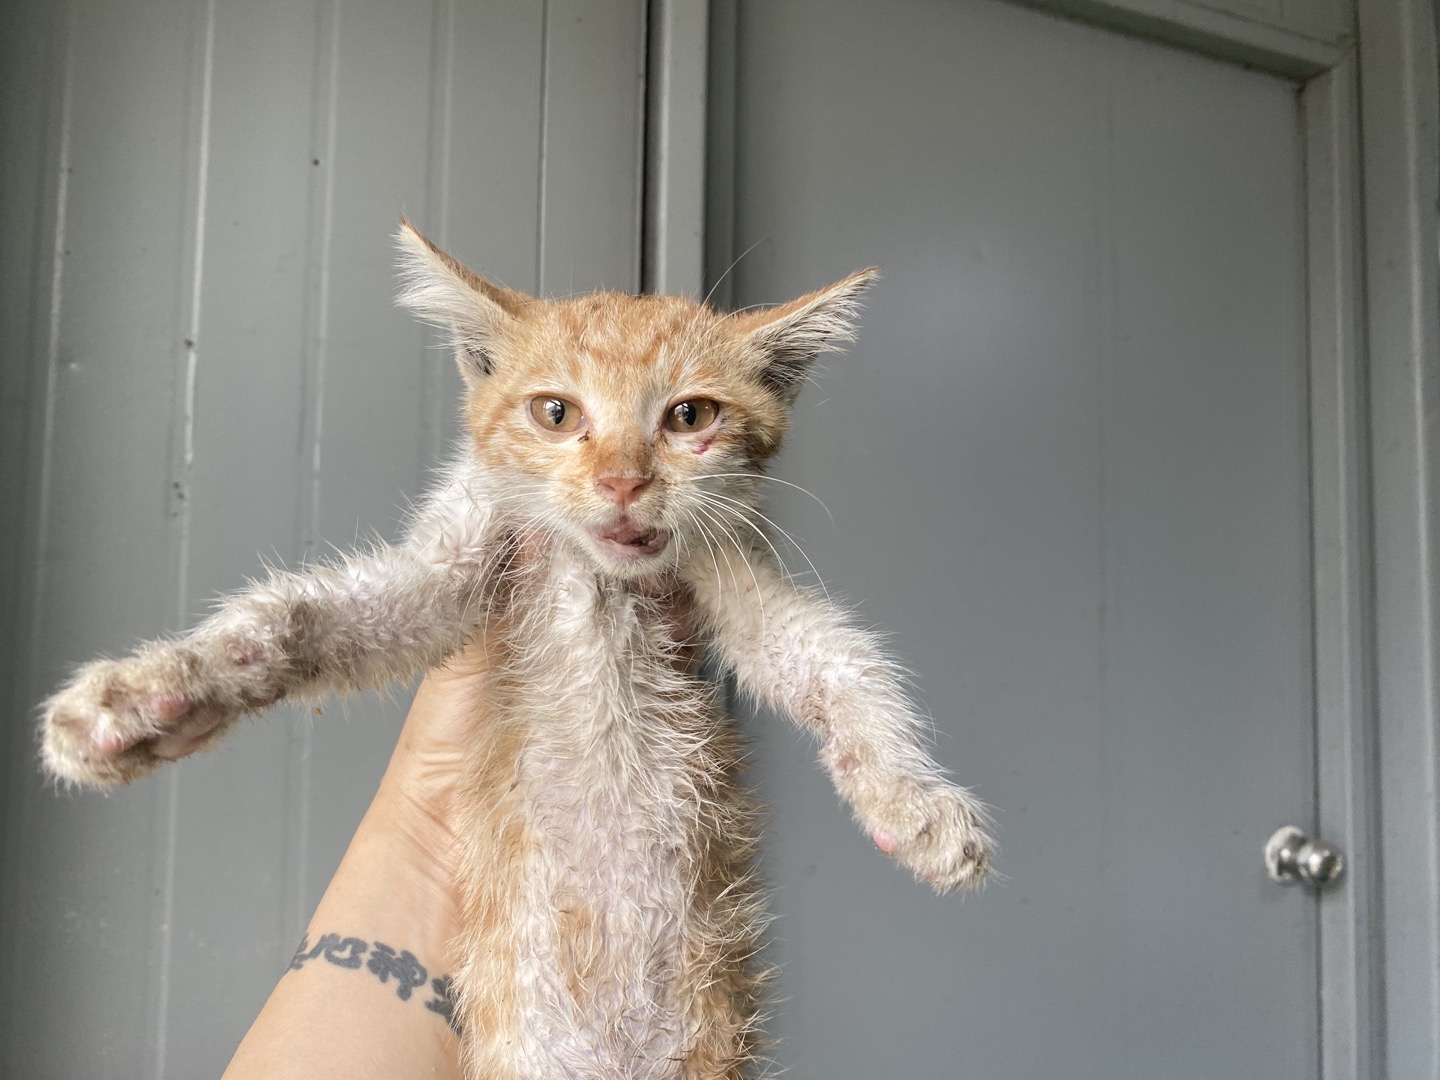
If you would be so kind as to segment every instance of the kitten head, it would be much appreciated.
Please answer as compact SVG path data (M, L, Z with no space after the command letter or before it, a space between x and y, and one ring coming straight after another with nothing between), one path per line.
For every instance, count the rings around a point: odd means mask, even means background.
M853 339L860 295L877 274L874 267L775 308L725 315L686 298L602 292L566 300L537 299L486 281L434 246L406 221L397 236L404 282L400 303L450 333L466 389L464 416L476 456L501 488L497 494L518 524L585 554L605 574L633 578L665 573L684 559L706 559L707 545L745 542L759 528L760 474L783 440L791 407L819 351Z

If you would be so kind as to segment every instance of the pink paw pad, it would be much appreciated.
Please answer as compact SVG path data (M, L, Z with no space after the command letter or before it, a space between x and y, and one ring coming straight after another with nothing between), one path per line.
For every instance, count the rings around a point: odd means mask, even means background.
M871 831L870 835L873 842L880 851L888 855L893 853L898 846L898 841L894 836L881 829L876 829Z
M151 712L159 719L165 721L175 720L189 710L191 705L190 699L184 694L172 692L166 692L152 696L149 703Z
M96 749L103 755L108 756L117 755L127 749L131 741L107 724L103 724L96 727L91 734L91 740Z

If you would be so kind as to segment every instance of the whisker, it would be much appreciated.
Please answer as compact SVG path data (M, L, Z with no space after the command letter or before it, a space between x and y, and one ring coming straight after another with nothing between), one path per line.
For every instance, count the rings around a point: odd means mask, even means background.
M770 538L752 522L727 507L716 505L711 508L718 513L725 514L737 518L763 540L775 558L776 567L789 583L796 584L796 578L779 554ZM743 543L740 538L727 529L726 532L734 538L737 548L741 550L742 557L745 557L743 549L749 546ZM753 577L753 567L751 571Z
M715 292L740 262L762 244L771 238L769 233L754 242L732 261L712 285L701 302L702 306L706 306Z
M717 592L723 591L723 587L717 558L703 525L692 511L686 510L700 534L702 540L709 551L716 576L716 586ZM732 584L738 594L738 583L734 581L734 576L732 571Z
M739 536L728 529L721 520L717 519L703 506L696 506L697 510L718 527L731 539L734 545L734 550L740 557L751 577L754 584L757 601L760 607L762 622L762 638L765 633L767 621L762 590L753 567L744 552L744 545ZM735 582L736 593L740 592L738 582ZM717 511L723 508L715 507ZM734 576L732 567L732 581ZM783 572L783 561L781 567Z
M697 481L713 478L751 478L773 482L792 488L804 494L816 502L826 513L833 527L835 521L829 507L814 493L800 485L784 479L763 473L710 473L697 478Z
M831 599L822 577L812 561L795 538L775 522L759 511L721 494L712 492L700 492L711 499L719 499L734 506L730 512L739 517L752 527L760 536L765 536L765 532L747 518L746 513L753 513L768 525L778 531L795 549L806 562L825 596L827 601Z

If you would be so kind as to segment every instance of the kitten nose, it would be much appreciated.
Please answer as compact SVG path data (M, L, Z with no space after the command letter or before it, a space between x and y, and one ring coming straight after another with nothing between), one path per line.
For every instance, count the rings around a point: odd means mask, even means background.
M597 485L605 495L622 508L634 502L650 482L650 477L607 476L596 479Z

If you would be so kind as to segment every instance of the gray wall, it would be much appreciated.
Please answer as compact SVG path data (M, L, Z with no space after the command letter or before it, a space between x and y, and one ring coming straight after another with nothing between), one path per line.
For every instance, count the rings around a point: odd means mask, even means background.
M0 979L0 1075L17 1079L216 1075L282 969L380 774L408 695L327 708L323 717L283 710L247 726L219 750L110 797L54 792L39 776L32 744L35 705L74 663L192 623L217 591L240 586L264 558L290 565L373 530L388 535L451 437L458 380L446 355L393 306L390 237L402 211L483 271L519 288L555 292L638 285L644 12L642 0L393 3L271 0L29 0L0 8L0 508L0 689L5 711L0 970L24 975Z

